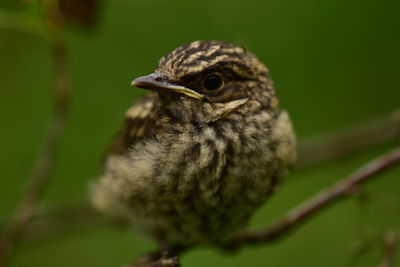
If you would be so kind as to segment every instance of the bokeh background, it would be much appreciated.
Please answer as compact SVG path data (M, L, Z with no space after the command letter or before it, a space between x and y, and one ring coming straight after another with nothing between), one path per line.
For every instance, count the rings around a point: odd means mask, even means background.
M184 1L142 0L103 0L99 6L96 25L89 31L72 26L67 28L67 39L69 46L69 66L72 81L73 101L61 153L51 182L41 204L43 211L85 200L89 182L99 173L101 156L110 139L121 124L123 113L137 97L146 93L129 85L132 78L151 72L161 56L180 45L198 39L214 39L227 41L242 45L255 53L270 69L284 108L290 112L300 140L324 132L342 128L348 125L386 114L400 107L400 1L396 0L302 0L249 0L245 1L223 0ZM246 248L236 255L226 255L215 249L203 248L190 251L181 258L185 266L349 266L358 247L369 247L354 266L376 266L382 257L380 242L372 242L390 230L400 229L400 168L396 167L366 186L367 200L351 199L340 202L317 216L297 231L278 243L265 246ZM0 190L0 218L8 218L14 209L46 128L52 109L53 84L54 80L49 43L36 35L22 32L10 24L9 13L41 19L39 6L31 1L0 0L0 161L1 167ZM120 266L131 261L139 254L156 246L152 241L130 230L120 230L107 224L94 226L53 238L22 244L9 266ZM347 174L362 164L399 143L398 141L310 169L293 172L279 192L253 218L251 227L259 227L271 221L299 202ZM397 256L396 266L400 264L400 257Z

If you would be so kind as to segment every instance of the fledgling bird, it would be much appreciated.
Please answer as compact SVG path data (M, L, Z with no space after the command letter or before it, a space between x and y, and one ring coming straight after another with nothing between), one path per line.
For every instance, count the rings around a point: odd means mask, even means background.
M221 245L246 225L252 215L278 187L296 157L295 136L287 113L280 110L273 83L265 66L251 53L240 47L220 41L196 41L176 49L161 59L154 73L133 80L131 85L154 91L141 99L127 111L125 124L108 151L103 173L91 189L91 199L95 207L102 212L130 220L133 224L158 240L186 245L210 244Z

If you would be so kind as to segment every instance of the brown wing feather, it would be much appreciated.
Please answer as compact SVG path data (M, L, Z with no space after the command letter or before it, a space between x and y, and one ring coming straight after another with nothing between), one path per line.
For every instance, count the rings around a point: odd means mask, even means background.
M144 138L152 136L155 128L155 119L159 104L158 95L151 93L138 100L125 114L125 120L124 124L122 128L115 137L106 153L106 158L110 155L114 155L123 154L127 152L136 142Z

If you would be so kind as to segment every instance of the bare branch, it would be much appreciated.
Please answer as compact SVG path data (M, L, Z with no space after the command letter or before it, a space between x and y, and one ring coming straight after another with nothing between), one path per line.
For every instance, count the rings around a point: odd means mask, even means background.
M176 256L171 256L166 252L164 252L162 256L157 259L154 260L140 259L134 263L128 265L125 267L176 267L181 266L180 259Z
M391 232L384 238L383 243L383 247L384 257L383 261L379 264L379 267L388 267L392 266L394 256L396 248L398 247L400 236L398 232Z
M13 216L8 226L5 230L0 241L0 266L5 266L10 258L15 247L24 234L28 229L32 218L34 214L41 196L45 189L51 176L60 147L68 113L69 101L69 75L67 69L66 45L61 36L61 32L62 20L57 7L57 3L51 0L43 1L43 6L47 16L47 25L51 38L53 57L55 69L55 76L56 84L55 88L54 111L51 119L41 148L38 154L30 175L27 180L24 192Z
M55 236L75 234L111 223L103 217L88 204L84 205L77 205L59 208L43 214L35 214L30 223L29 227L29 231L24 234L24 242L31 243L29 242L45 241L55 237Z
M377 145L386 143L400 137L400 110L396 110L390 114L377 119L351 126L342 130L326 134L322 134L319 136L315 136L305 140L301 140L299 145L297 168L308 167L326 161L343 157L352 153Z
M400 162L400 147L368 163L347 177L342 180L332 187L319 193L307 201L301 204L271 226L258 231L244 233L237 236L228 244L227 248L237 249L245 245L252 245L269 243L283 237L312 217L312 216L325 209L331 204L337 201L356 189L361 184L367 181L371 178L382 172L395 164Z

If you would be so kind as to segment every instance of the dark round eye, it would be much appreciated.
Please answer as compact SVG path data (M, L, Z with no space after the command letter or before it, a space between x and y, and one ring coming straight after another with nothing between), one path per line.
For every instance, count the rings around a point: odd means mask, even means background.
M206 77L204 81L204 87L208 90L215 90L219 89L222 85L222 79L220 75L216 74L211 74Z

